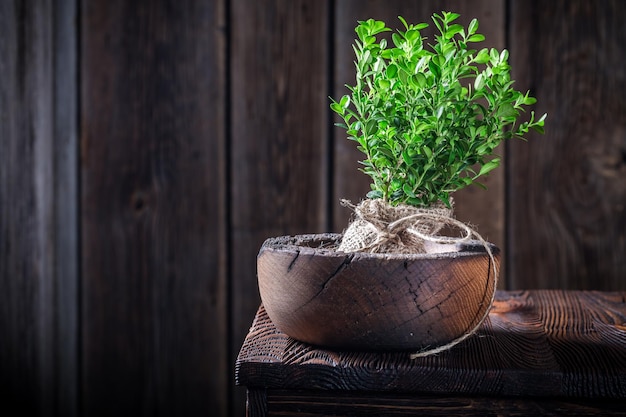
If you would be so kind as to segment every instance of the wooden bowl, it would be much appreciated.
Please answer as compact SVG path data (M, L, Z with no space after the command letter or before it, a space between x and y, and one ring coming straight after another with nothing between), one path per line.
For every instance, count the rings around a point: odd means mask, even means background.
M343 253L333 249L342 237L338 234L321 234L276 237L266 240L260 250L257 261L259 289L263 304L270 318L280 330L292 338L312 344L338 349L363 350L423 350L445 345L472 331L483 319L490 306L495 289L493 265L484 247L479 242L469 242L453 252L421 254L399 254ZM499 250L490 244L497 265L499 263Z

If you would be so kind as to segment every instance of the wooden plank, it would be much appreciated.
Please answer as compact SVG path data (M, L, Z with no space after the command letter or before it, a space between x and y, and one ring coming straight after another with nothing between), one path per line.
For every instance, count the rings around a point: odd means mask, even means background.
M56 258L54 205L55 199L53 108L54 76L52 49L53 24L50 0L0 3L0 170L0 400L6 410L20 410L20 415L47 416L55 414L57 374L55 359L58 353L55 330L55 262Z
M515 78L522 89L531 89L538 100L536 109L539 114L548 113L545 137L531 135L529 143L511 143L509 152L510 172L508 187L509 210L508 237L510 268L509 285L513 288L559 288L613 290L626 288L626 183L623 179L626 173L626 97L621 92L626 90L624 71L626 60L624 21L626 17L626 2L609 1L598 4L577 0L546 2L513 1L511 9L511 55Z
M245 415L248 417L267 417L267 393L265 388L261 388L259 389L253 389L247 390L246 406Z
M56 311L55 330L58 352L55 362L57 371L56 398L56 415L61 416L74 417L79 415L79 356L79 314L79 212L78 121L78 30L77 26L78 2L74 0L62 0L54 3L54 9L51 13L54 19L54 133L55 143L54 148L55 244L55 305Z
M259 302L256 275L256 256L263 241L268 237L290 234L323 232L327 227L327 136L329 120L328 111L327 44L329 1L309 0L274 0L254 1L236 0L231 3L231 94L232 100L231 137L231 180L230 189L232 205L231 269L232 301L232 357L233 361L249 327ZM245 390L240 390L234 400L235 415L242 415Z
M423 35L432 39L434 32L431 16L444 10L460 13L459 22L466 26L474 17L480 21L479 32L483 33L487 39L482 46L503 49L505 39L505 19L504 2L488 0L456 1L431 1L409 2L398 0L392 0L383 2L351 0L336 2L335 34L334 98L348 93L345 84L354 84L354 54L351 48L355 37L354 29L357 21L372 18L385 21L390 28L401 25L396 16L401 15L411 22L426 22L431 24L430 28L424 31ZM504 250L504 168L499 168L483 181L488 187L487 191L474 187L467 188L454 194L455 204L455 215L459 220L473 224L484 237ZM348 209L338 207L339 200L345 198L356 202L364 198L369 189L370 178L358 171L358 161L363 159L363 155L356 149L356 145L346 139L344 130L337 128L334 132L334 193L332 201L335 207L333 228L338 232L346 227L351 213ZM504 146L496 152L504 157Z
M548 399L541 398L537 399L457 396L453 395L438 396L428 395L378 393L366 392L344 393L307 390L267 390L267 416L295 417L350 416L394 417L401 416L470 416L481 417L493 414L496 409L499 415L516 416L527 416L531 415L552 416L582 415L587 416L624 416L624 405L622 401L603 401Z
M487 396L503 398L510 397L534 399L560 398L569 402L582 400L623 401L626 396L626 338L623 329L626 318L626 292L602 292L539 290L522 292L498 292L490 314L477 333L454 347L438 354L412 360L408 352L368 351L365 345L363 351L336 351L295 341L276 329L262 306L254 321L237 361L236 382L249 388L267 387L269 402L270 390L323 390L338 393L379 392L482 397Z
M231 369L227 358L225 160L225 46L223 2L173 1L83 1L81 7L81 99L82 313L82 411L86 415L128 415L227 416Z

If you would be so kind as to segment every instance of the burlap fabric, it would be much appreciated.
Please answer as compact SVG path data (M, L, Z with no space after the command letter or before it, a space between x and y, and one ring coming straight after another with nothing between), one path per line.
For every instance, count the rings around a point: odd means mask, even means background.
M356 206L343 199L342 204L354 210L354 217L346 230L338 250L346 252L354 252L361 251L373 253L425 253L424 236L435 236L452 216L453 210L440 202L428 208L422 208L401 204L397 206L392 206L381 199L367 199L362 201Z

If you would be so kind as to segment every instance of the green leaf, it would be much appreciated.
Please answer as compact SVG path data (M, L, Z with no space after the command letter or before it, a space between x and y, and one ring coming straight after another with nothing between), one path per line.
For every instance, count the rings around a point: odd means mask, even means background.
M463 26L459 25L460 24L456 24L452 25L447 29L445 33L445 38L450 39L455 35L463 31Z
M371 60L371 54L370 50L365 50L361 58L361 60L364 64L368 64Z
M409 41L412 42L419 38L420 36L420 32L414 29L409 29L411 30L407 30L405 34L405 38Z
M436 111L436 117L438 120L441 119L442 116L444 111L445 106L443 105L442 105L438 107Z
M476 43L477 42L481 42L485 40L485 36L481 34L474 34L467 39L468 42L472 42Z
M483 89L483 88L485 84L485 80L484 73L480 73L476 78L474 84L474 89L478 91Z
M394 49L385 49L381 51L381 57L387 60L389 60L392 58Z
M443 23L443 18L437 14L435 13L432 18L432 19L440 33L444 33L443 27L441 23L442 21Z
M478 20L475 18L473 19L472 19L468 27L468 35L470 35L470 36L476 33L477 29L478 31L479 24Z
M478 174L476 177L479 177L484 175L490 172L494 169L498 167L500 163L500 159L498 158L494 158L494 159L483 165L482 165Z
M417 85L421 88L425 88L427 85L427 80L423 73L417 73L415 74L414 75L416 82L417 80Z
M541 117L537 123L541 123L542 127L544 123L544 122L547 117L547 113L544 113ZM534 112L532 112L533 114L534 116Z
M486 47L480 51L479 52L473 61L479 64L484 64L490 61L490 57L489 53Z
M378 86L382 89L385 90L389 89L391 85L390 81L389 81L385 79L379 79L377 82Z
M392 36L392 41L397 48L401 48L404 44L406 42L404 38L402 37L397 33L393 33Z
M413 162L412 158L409 155L407 149L403 150L401 154L403 159L406 164L406 165L411 166Z
M459 18L460 16L460 14L449 12L443 12L444 19L446 23L450 23Z
M406 30L407 28L408 30L409 26L406 21L402 16L398 16L398 18L402 23L404 26Z
M416 65L415 70L416 73L422 71L426 65L427 63L431 58L429 55L424 55L426 56L421 57L419 61L418 61Z
M373 25L371 27L371 31L370 33L374 35L375 34L382 33L380 32L391 30L389 29L388 29L383 21L374 21Z
M344 95L341 99L339 104L343 109L347 108L350 104L350 98L348 95Z
M523 104L527 105L531 105L536 103L536 98L526 95L524 98L523 103Z
M375 62L373 66L373 70L375 73L379 73L385 66L385 65L384 61L382 57L378 57Z
M412 88L416 90L419 90L425 87L426 83L426 79L424 75L420 73L419 73L411 75L408 79L409 83Z
M396 77L398 70L398 68L396 64L391 64L387 67L386 72L386 76L390 79L392 79Z
M414 192L410 186L410 185L405 183L402 188L403 192L408 196L412 198L414 198L416 197L414 193Z
M367 198L374 199L379 199L383 198L383 194L381 190L373 190L371 191L370 191L366 194Z
M439 66L431 59L428 63L429 68L431 72L432 72L436 79L439 79L441 76L441 70Z
M356 34L357 33L358 37L362 42L366 36L367 36L368 32L367 28L365 27L365 23L363 22L359 22L360 24L355 29Z
M503 103L498 109L496 113L497 118L498 117L506 117L517 116L518 114L517 110L509 103Z
M489 52L490 56L490 60L493 65L496 65L499 61L500 55L496 49L495 48L491 48Z
M341 115L345 114L344 113L344 108L338 103L334 102L330 104L330 108L335 112Z

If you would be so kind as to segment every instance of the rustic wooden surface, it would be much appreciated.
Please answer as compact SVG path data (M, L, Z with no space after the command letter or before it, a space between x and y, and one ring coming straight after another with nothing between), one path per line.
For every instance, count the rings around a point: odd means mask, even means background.
M456 396L484 396L528 398L559 398L572 402L595 399L617 401L626 406L626 293L539 290L523 292L499 292L487 320L475 335L453 348L438 355L411 360L407 353L338 352L297 342L278 331L261 306L237 360L236 369L236 382L254 389L363 391L444 394Z
M328 17L330 0L265 0L259 1L233 0L231 4L231 87L232 91L231 130L231 223L230 248L232 260L230 267L232 296L231 320L233 341L231 348L232 363L239 347L235 341L243 340L259 300L256 277L256 256L263 241L268 237L296 233L324 232L328 227L327 204L327 161L328 91ZM235 401L235 415L243 415L240 401ZM237 399L244 399L245 392L241 390L235 394Z
M583 400L568 401L563 399L543 398L522 399L513 397L502 398L490 397L467 397L451 395L407 394L399 394L360 392L355 393L294 390L267 390L264 396L251 398L251 408L248 417L269 417L274 416L289 417L338 416L381 417L412 416L431 417L484 417L489 416L526 417L535 415L545 417L560 416L564 417L577 416L625 416L624 401L616 400L605 400L601 401Z
M287 234L341 231L350 213L338 204L339 197L355 199L367 190L367 178L346 161L356 161L355 150L332 123L327 96L338 94L353 77L351 44L356 20L371 17L395 21L397 15L426 21L431 12L446 9L462 12L464 21L478 16L482 31L495 46L509 46L518 88L532 90L539 100L537 112L549 111L546 136L534 136L528 143L514 142L506 151L505 166L489 177L489 191L475 190L473 197L457 195L457 214L496 244L504 234L505 289L541 288L626 290L624 159L624 45L626 8L622 2L461 0L276 1L222 0L214 2L158 0L127 2L100 0L26 0L0 2L0 331L0 382L29 401L23 414L74 416L102 407L137 414L152 414L158 393L164 413L176 408L177 415L243 415L244 391L233 386L232 364L259 302L255 271L255 257L264 238ZM199 406L175 407L182 397ZM215 367L206 360L207 354L220 358Z
M75 415L77 382L76 267L77 263L75 239L76 205L75 136L74 115L75 104L72 73L74 27L62 26L72 13L72 6L37 0L20 2L0 2L0 394L1 414L18 409L20 415ZM55 109L56 100L64 100L66 112ZM68 71L57 75L60 66Z
M257 259L257 271L260 294L264 308L278 329L297 340L337 349L405 350L428 351L457 341L475 330L485 318L496 289L494 275L499 257L497 248L491 247L496 266L484 247L477 242L459 247L457 251L408 255L396 254L346 253L328 249L329 245L338 245L342 234L315 234L273 238L265 241Z
M508 196L509 204L508 238L510 287L519 288L623 289L626 284L626 180L626 95L617 92L626 91L626 32L623 25L626 14L626 1L606 1L600 6L584 0L565 0L545 2L512 1L510 34L513 75L519 84L534 91L539 103L536 111L549 113L546 137L531 136L532 145L521 143L510 143Z
M224 13L221 2L180 1L136 2L114 1L85 2L81 8L81 102L82 314L81 319L82 411L85 416L114 415L227 415L230 383L228 345L214 341L227 339L226 256L226 211L225 110L223 104L226 94Z
M76 23L79 6L75 1L59 1L54 4L53 18L54 22L53 48L54 78L54 127L55 147L53 155L54 161L54 193L56 201L53 209L55 213L55 286L54 290L57 319L54 324L57 334L58 352L55 365L58 376L58 383L55 388L55 404L53 408L58 416L77 417L80 413L80 365L77 359L80 355L79 338L80 308L80 295L79 200L79 188L80 176L79 172L78 121L78 49L79 29ZM44 410L42 414L50 413Z

